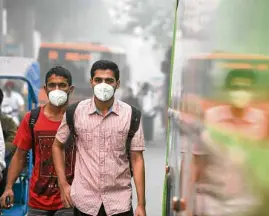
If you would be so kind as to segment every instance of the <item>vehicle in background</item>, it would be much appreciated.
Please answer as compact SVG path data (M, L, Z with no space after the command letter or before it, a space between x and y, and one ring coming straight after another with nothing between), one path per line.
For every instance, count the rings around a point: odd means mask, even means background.
M75 86L75 90L70 99L70 103L76 102L82 100L91 96L92 94L89 81L90 79L90 69L93 63L98 60L102 59L109 60L113 61L117 63L121 72L121 83L127 83L130 79L130 73L126 55L123 49L117 47L105 46L100 44L90 43L71 43L66 42L62 43L41 43L38 58L40 64L41 74L41 80L45 80L45 75L49 69L57 65L62 66L69 70L72 74L73 78L73 83ZM39 98L39 102L41 105L47 103L47 97L45 93L41 83Z
M257 74L257 82L255 86L255 98L249 106L268 114L269 102L268 103L269 93L267 90L269 87L268 83L269 65L269 56L262 55L242 54L226 53L222 52L218 52L191 56L184 60L181 70L181 82L180 87L177 85L172 85L172 111L179 115L171 115L172 120L171 136L172 144L168 151L168 159L167 170L168 182L166 202L167 206L167 210L164 215L167 216L175 216L180 211L179 207L180 205L179 201L188 194L189 198L187 203L187 209L194 207L195 192L190 195L186 188L190 188L190 163L192 156L191 146L194 142L197 131L197 124L205 126L204 121L205 114L212 108L229 104L228 97L224 90L224 85L225 79L228 73L237 69L249 69L253 71ZM179 154L183 146L188 146L188 150L183 154ZM172 78L175 83L179 75L174 73ZM181 120L179 125L179 116Z
M19 57L12 57L0 56L0 80L13 80L22 81L26 83L28 87L26 98L27 98L27 110L30 110L38 105L38 97L40 85L40 70L39 63L34 59ZM24 170L19 177L13 187L14 195L14 206L9 209L2 210L3 216L23 216L27 215L28 209L28 200L29 192L28 194L29 184L30 178L32 174L32 168L33 164L32 160L32 151L27 152L27 162L26 166ZM1 215L1 209L0 212Z

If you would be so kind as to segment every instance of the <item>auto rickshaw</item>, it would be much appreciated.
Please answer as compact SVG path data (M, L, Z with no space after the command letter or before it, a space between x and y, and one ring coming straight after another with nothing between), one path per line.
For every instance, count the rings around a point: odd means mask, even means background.
M40 70L39 63L34 59L18 57L10 57L0 56L0 79L7 79L20 80L25 82L28 86L28 110L30 110L34 107L37 107L38 101L38 97L40 86ZM14 206L9 209L3 209L2 212L3 216L23 216L27 214L28 208L28 197L29 181L31 177L33 164L32 161L32 150L28 152L27 159L27 164L23 172L18 179L14 185L13 190L15 195L14 200Z

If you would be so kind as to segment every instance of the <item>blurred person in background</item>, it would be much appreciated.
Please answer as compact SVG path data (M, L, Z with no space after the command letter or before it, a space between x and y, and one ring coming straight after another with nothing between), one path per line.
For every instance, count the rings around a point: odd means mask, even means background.
M254 87L257 81L257 77L254 71L247 69L232 69L228 74L225 80L225 90L227 94L228 104L216 106L211 108L206 111L206 120L208 123L212 123L218 126L223 127L231 131L235 131L249 137L249 138L262 139L266 137L267 131L267 126L268 122L265 114L262 110L255 108L250 107L254 99L255 94Z
M3 193L5 188L6 183L7 173L8 167L13 156L16 150L16 146L13 143L14 138L17 130L17 126L13 119L9 117L2 113L0 113L0 120L2 127L2 132L4 137L5 147L5 157L6 169L4 169L3 174L3 180L0 185L0 197ZM3 93L1 89L0 90L0 106L1 106L3 99Z
M190 170L191 171L189 176L191 180L188 184L188 188L187 199L190 207L194 201L194 210L188 209L189 215L206 216L227 216L248 215L253 208L257 207L257 200L250 182L245 180L246 176L244 165L246 167L246 154L249 140L254 139L254 143L249 141L256 146L258 140L263 140L265 133L263 132L267 129L266 116L261 110L255 109L249 107L254 95L254 87L257 77L253 71L244 69L236 69L229 72L225 80L225 88L228 94L228 105L220 105L210 108L205 111L204 120L205 125L198 130L190 131L190 135L196 139L191 139L192 143L188 142L182 152L186 155L186 146L191 145L189 153L192 154ZM193 129L193 126L187 128ZM181 126L185 125L181 122Z
M14 197L13 186L14 184L25 167L26 160L28 151L32 149L34 158L33 163L33 172L30 180L28 208L28 216L38 216L36 215L50 216L54 215L61 216L73 216L73 208L64 208L61 197L61 193L59 188L57 176L53 165L52 150L51 150L55 135L60 124L69 102L69 97L73 91L72 78L71 73L65 68L59 66L50 69L46 75L44 89L48 97L49 101L45 106L39 107L39 111L35 122L33 133L33 135L29 124L32 120L31 115L36 109L26 113L19 127L13 142L17 148L9 166L6 186L3 194L0 199L2 208L11 208L14 201ZM75 159L75 148L71 136L65 143L65 172L68 183L71 184L73 180ZM8 206L5 201L7 197L10 197L11 205Z
M3 114L5 114L13 118L17 125L19 125L20 121L20 117L25 111L25 104L24 99L21 94L15 91L15 83L12 81L7 81L4 86L4 92L3 90L4 95L4 99L3 100L1 109Z
M146 83L142 84L141 88L137 96L139 101L139 104L142 109L142 120L144 133L145 141L151 141L153 140L154 130L154 120L156 116L157 112L156 107L156 102L154 93L149 83L145 82Z
M123 93L122 100L124 102L135 107L140 110L141 108L138 101L137 97L135 96L132 88L131 87L127 87L124 91Z

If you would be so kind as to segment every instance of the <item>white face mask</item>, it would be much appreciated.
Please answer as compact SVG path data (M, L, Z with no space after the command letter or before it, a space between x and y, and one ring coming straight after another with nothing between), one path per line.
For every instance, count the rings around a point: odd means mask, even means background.
M114 93L115 92L113 87L112 86L105 83L101 83L94 86L94 93L95 95L99 100L104 102L109 100L113 97Z
M61 90L54 90L50 92L48 96L49 98L50 103L55 106L61 106L65 104L68 98L67 93Z
M240 108L244 108L248 106L252 100L252 96L253 96L251 92L243 90L233 90L235 91L230 91L229 94L231 102L235 107Z

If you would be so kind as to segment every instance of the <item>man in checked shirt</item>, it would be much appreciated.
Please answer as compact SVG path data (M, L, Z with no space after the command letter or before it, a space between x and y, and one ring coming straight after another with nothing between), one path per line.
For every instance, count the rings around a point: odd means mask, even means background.
M64 169L64 144L70 133L65 115L57 133L53 146L54 163L59 180L62 195L62 199L66 207L75 206L75 215L107 216L133 216L132 203L132 196L131 177L128 159L125 150L125 145L131 121L131 107L127 104L113 98L116 90L120 84L118 66L112 61L101 60L94 63L91 70L91 85L94 91L94 97L80 102L77 107L74 116L74 124L77 137L77 150L75 170L75 176L71 186L67 183ZM146 216L145 203L145 172L143 154L145 149L144 142L144 137L141 122L139 128L132 140L131 147L131 162L133 169L133 175L137 193L138 203L134 216Z

